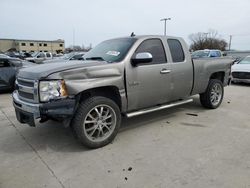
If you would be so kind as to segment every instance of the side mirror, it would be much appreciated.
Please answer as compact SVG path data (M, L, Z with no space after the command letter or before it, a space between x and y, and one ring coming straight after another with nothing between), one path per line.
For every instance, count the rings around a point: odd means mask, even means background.
M148 63L152 62L153 58L152 54L148 52L143 52L141 53L137 53L131 60L132 65L135 66L140 63Z

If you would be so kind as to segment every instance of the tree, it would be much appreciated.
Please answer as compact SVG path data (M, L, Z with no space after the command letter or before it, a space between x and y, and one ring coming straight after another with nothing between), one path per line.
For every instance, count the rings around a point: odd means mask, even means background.
M228 44L225 40L219 37L217 31L213 30L210 30L210 31L206 33L200 32L193 34L189 35L189 38L191 41L190 49L191 51L209 49L218 49L222 51L225 51Z

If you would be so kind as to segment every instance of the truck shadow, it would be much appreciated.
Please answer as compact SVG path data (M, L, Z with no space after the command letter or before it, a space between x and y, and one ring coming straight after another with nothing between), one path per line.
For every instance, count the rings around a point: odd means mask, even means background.
M32 146L32 148L39 152L48 153L56 151L67 153L76 152L91 151L80 144L75 138L70 128L63 128L61 123L51 121L39 125L35 128L28 127L27 125L23 125L19 124L15 125L19 132L21 137L26 144ZM122 124L119 132L130 131L136 128L140 128L142 126L148 126L151 122L163 121L163 120L167 122L169 118L177 116L176 113L184 112L187 113L201 113L206 110L201 106L197 97L194 97L194 102L177 107L159 111L131 118L122 117ZM8 153L13 153L20 154L26 152L30 152L31 147L23 147L22 149L18 149L15 147L10 147L7 145L2 145L1 150ZM7 137L6 143L12 139L13 135L9 135L11 136ZM115 143L118 140L114 140ZM112 145L108 146L112 148ZM118 132L118 137L120 136Z

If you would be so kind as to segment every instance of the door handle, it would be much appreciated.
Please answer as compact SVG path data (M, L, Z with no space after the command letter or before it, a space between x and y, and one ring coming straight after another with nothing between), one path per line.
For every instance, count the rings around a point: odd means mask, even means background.
M163 69L159 72L162 74L166 74L171 72L172 71L167 69Z

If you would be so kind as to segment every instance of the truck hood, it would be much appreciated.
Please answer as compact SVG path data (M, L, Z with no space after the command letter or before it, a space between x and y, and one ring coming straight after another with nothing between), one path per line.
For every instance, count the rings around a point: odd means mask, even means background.
M68 70L81 68L88 67L96 66L101 65L108 64L107 62L103 61L71 61L70 63L68 62L53 63L49 64L44 64L30 67L19 70L18 77L35 80L43 79L54 73L63 71Z
M250 64L234 64L232 67L232 72L250 72Z

